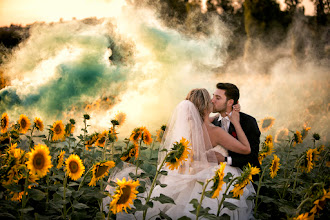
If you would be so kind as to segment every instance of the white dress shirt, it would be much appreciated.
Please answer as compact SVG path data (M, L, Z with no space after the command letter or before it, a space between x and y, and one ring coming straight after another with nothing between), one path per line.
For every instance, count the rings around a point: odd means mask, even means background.
M219 121L221 121L221 128L223 129L227 132L228 132L230 124L230 120L228 116L224 117L223 118L220 114L218 120ZM227 162L228 165L232 165L232 159L229 155L227 158L226 156ZM229 114L231 117L232 112L230 112Z

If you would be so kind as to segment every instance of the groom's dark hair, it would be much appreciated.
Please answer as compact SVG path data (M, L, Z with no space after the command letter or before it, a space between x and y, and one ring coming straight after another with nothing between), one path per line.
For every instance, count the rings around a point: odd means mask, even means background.
M225 90L225 94L227 98L227 100L232 99L234 100L234 105L238 103L239 95L240 97L239 90L236 85L229 83L217 83L216 88L217 86L217 89Z

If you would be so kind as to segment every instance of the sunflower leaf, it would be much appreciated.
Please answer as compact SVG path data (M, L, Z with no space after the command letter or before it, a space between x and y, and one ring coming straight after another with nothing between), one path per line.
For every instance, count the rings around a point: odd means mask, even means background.
M154 201L158 201L163 204L168 203L175 204L174 200L171 198L163 194L159 194L161 195L158 197L154 197L153 199Z
M26 207L28 208L19 209L20 212L26 213L35 209L32 207Z
M72 206L77 209L85 209L90 207L82 203L80 203L75 200L74 201Z
M198 181L197 181L199 184L203 186L204 184L204 182Z
M134 200L134 205L137 211L143 211L148 209L149 207L146 205L142 205L142 204L141 200L137 199Z
M208 214L203 215L203 217L211 220L220 220L218 219L220 218L215 215L210 213L206 213Z
M161 218L162 219L172 220L169 216L162 211L160 211L159 215ZM180 217L180 219L181 219L181 218Z
M32 189L28 190L28 193L30 197L31 198L36 201L40 201L41 200L44 198L45 198L45 193L44 193L41 191L37 189Z
M162 170L158 173L162 175L167 175L169 173L167 171L163 170Z
M234 210L238 208L235 204L228 202L224 201L223 203L224 207L225 207L231 210Z
M186 216L183 216L178 219L179 220L190 220L192 219Z

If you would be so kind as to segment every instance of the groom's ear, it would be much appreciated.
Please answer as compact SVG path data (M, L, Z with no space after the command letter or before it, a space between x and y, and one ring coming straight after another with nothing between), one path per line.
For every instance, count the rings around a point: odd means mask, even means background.
M227 106L233 106L234 102L234 100L233 99L229 99L227 103Z

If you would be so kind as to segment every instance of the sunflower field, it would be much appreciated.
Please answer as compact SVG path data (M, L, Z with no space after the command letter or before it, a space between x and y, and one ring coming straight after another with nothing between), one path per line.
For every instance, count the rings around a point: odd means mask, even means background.
M139 217L136 219L146 219L148 209L153 207L153 201L174 204L174 199L162 194L157 197L152 197L152 191L157 185L167 187L158 180L161 175L168 175L163 168L178 169L182 161L186 159L191 152L190 143L184 138L174 143L171 151L167 152L164 160L159 162L157 157L161 140L167 125L163 125L153 134L145 127L134 128L130 136L122 140L118 139L120 127L125 121L125 113L120 113L111 121L111 125L107 130L93 133L89 133L89 115L85 114L82 118L84 127L78 136L74 136L76 122L72 118L68 122L56 121L52 125L44 126L44 122L36 117L33 122L23 113L18 120L12 120L6 112L1 115L0 147L1 159L0 178L1 185L0 200L0 219L116 219L117 213L126 212ZM256 187L256 194L253 198L255 205L253 214L256 219L326 219L329 213L330 188L329 184L330 172L330 145L323 142L319 134L311 132L312 128L305 126L295 131L283 130L274 137L270 135L264 135L276 119L270 117L262 120L260 126L262 132L259 156L261 170L248 164L238 178L224 173L225 163L220 163L219 168L211 179L204 181L200 199L191 201L195 210L190 211L196 215L196 219L227 219L228 216L219 216L220 211L225 207L235 210L236 206L228 202L225 198L239 198L245 186L251 182L253 175L259 175L259 181L253 183ZM109 179L113 170L121 170L128 163L134 168L129 177L120 179ZM218 205L217 215L210 213L208 208L201 205L204 197L214 198ZM223 183L227 183L225 194L218 199ZM160 211L158 215L158 219L171 219L166 214ZM205 190L208 184L213 184L210 191ZM105 204L105 199L109 199L109 204ZM112 186L113 191L105 190ZM229 186L234 186L233 190L229 190ZM183 216L179 219L189 219Z

